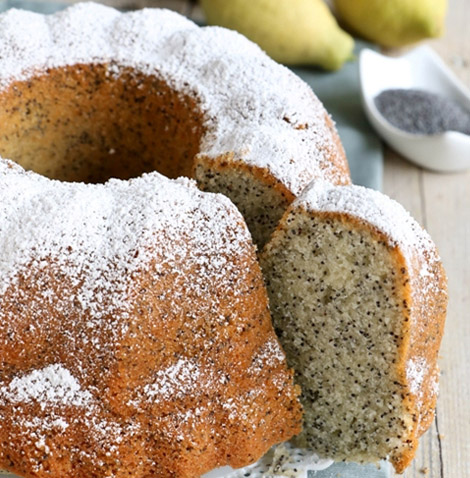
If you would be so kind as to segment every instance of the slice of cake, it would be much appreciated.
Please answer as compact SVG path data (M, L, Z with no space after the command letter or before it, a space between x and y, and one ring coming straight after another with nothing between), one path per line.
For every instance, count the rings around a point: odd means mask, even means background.
M300 441L325 456L340 460L374 462L389 458L399 473L407 466L415 454L418 438L429 426L433 418L436 402L439 370L436 362L444 324L447 299L445 274L435 246L429 236L399 204L378 192L356 186L337 187L326 183L317 183L305 191L289 208L272 238L261 254L262 267L266 278L275 327L303 391L302 399L305 410L305 425Z

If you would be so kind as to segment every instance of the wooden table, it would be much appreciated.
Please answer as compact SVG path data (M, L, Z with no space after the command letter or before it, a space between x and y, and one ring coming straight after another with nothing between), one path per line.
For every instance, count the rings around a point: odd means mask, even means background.
M440 360L441 373L440 392L436 418L432 427L422 438L416 459L404 476L408 478L414 478L427 476L431 478L470 478L470 256L470 172L454 174L438 174L425 171L404 160L392 151L387 151L385 156L384 191L404 205L411 213L429 232L438 246L448 275L449 287L449 307ZM443 38L429 42L470 89L470 0L450 0L446 34Z
M470 172L444 175L428 172L412 165L392 151L387 150L385 156L384 192L401 202L429 232L438 246L448 275L450 301L446 329L441 352L440 364L442 373L437 415L432 427L422 438L416 459L403 476L407 478L470 478L470 319L467 315L470 310ZM443 38L429 42L470 89L470 0L449 0L449 11L447 21L447 32ZM104 0L103 2L117 7L128 8L150 6L171 8L195 19L202 19L200 10L190 0Z

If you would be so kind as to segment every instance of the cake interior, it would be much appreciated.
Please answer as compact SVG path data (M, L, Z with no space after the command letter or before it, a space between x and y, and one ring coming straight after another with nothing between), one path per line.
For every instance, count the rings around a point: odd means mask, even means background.
M301 444L306 444L323 456L360 462L372 462L392 456L403 446L401 437L408 436L412 418L403 403L405 388L395 366L399 360L399 350L403 343L403 299L398 292L398 283L407 279L398 276L388 245L365 226L358 227L340 215L320 215L313 217L305 212L291 214L288 221L289 229L278 236L273 248L262 254L262 266L266 279L275 328L287 355L289 365L296 370L296 379L302 390L302 401L305 410L304 431L300 438Z
M98 64L94 65L76 65L51 69L28 80L15 83L0 94L0 155L18 163L26 169L31 170L53 179L94 183L101 183L110 178L126 179L139 176L143 173L156 170L168 177L190 176L194 157L197 152L204 129L201 114L194 99L172 89L162 80L154 76L144 74L129 68Z
M260 249L266 244L288 206L293 198L291 193L277 185L266 187L266 183L260 182L257 174L249 171L249 166L234 168L230 161L223 158L217 160L217 166L213 166L214 159L203 156L196 161L194 172L196 181L205 191L220 192L229 197L242 213L255 242Z

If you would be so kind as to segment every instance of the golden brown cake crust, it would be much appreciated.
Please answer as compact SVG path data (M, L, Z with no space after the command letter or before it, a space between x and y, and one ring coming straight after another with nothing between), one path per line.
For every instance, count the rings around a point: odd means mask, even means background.
M330 148L330 153L326 156L329 157L331 162L338 171L338 175L335 177L325 179L337 185L346 185L351 184L350 170L344 149L334 123L329 114L325 111L325 121L330 131L334 147Z
M0 315L0 466L26 477L157 477L194 478L214 468L228 464L237 467L254 462L274 444L285 440L300 431L301 411L291 372L286 368L284 355L272 328L264 284L247 228L233 205L224 197L199 192L193 183L171 181L154 173L127 182L114 180L103 185L53 182L1 159L0 163L1 201L6 210L0 228L1 240L7 245L6 234L22 225L24 236L14 236L11 250L1 250ZM28 221L18 215L14 206L20 200Z
M444 331L448 297L447 292L447 279L442 263L432 260L430 255L437 255L437 249L433 251L414 251L411 261L411 267L408 266L400 250L396 250L397 264L404 273L404 309L408 311L409 319L404 326L404 340L401 353L402 360L399 365L399 371L404 383L408 383L408 392L405 402L411 411L413 420L413 430L409 438L409 445L403 449L402 453L392 456L391 460L397 472L401 473L409 466L415 455L418 444L418 439L430 426L434 418L437 399L439 376L438 357L439 349ZM424 274L425 264L432 267L429 273Z
M194 156L198 152L200 140L203 133L202 117L194 98L171 89L165 81L157 75L143 74L131 68L122 68L117 78L110 78L109 64L80 64L51 69L26 81L15 82L7 89L0 92L0 122L3 126L0 135L0 152L2 157L15 160L27 170L32 170L47 177L64 181L82 181L88 183L101 183L111 178L127 179L156 170L168 177L190 176Z

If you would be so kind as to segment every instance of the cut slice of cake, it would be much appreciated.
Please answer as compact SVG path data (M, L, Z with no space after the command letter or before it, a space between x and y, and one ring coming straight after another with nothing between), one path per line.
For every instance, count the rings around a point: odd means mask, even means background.
M318 182L311 186L291 205L260 258L267 283L274 324L303 392L302 399L305 410L304 430L300 438L301 443L316 450L320 455L338 460L373 462L389 458L398 472L403 471L415 454L418 438L429 426L433 418L437 395L438 377L437 355L443 331L447 300L445 273L434 244L428 235L401 205L378 192L358 186L337 186Z

